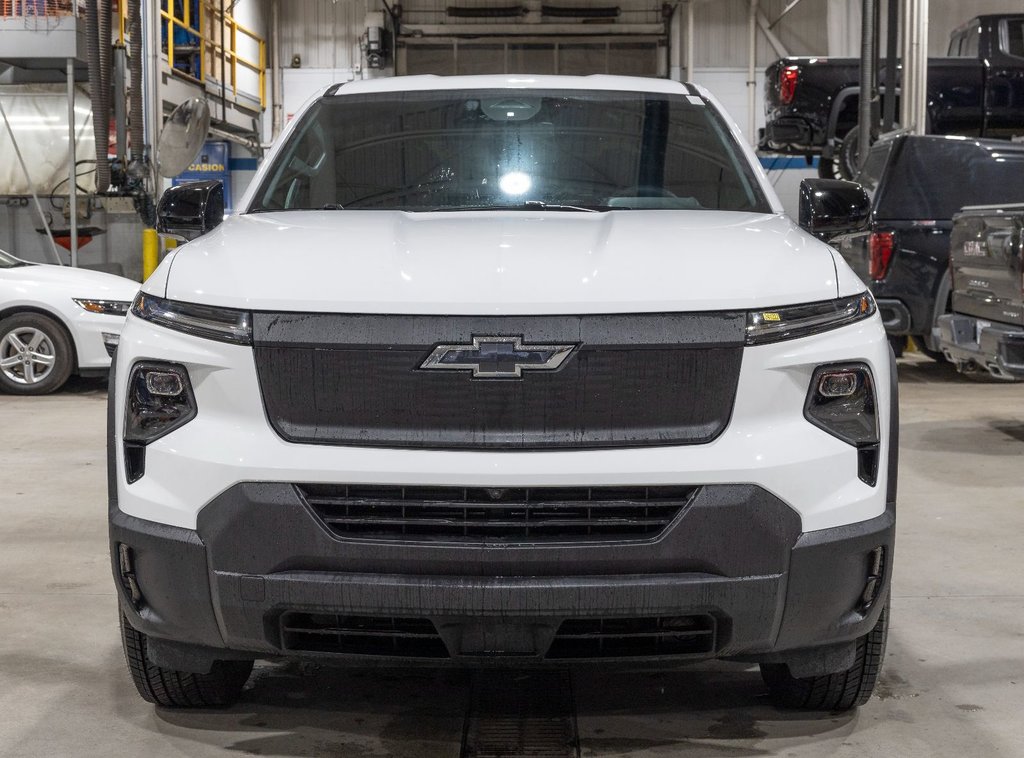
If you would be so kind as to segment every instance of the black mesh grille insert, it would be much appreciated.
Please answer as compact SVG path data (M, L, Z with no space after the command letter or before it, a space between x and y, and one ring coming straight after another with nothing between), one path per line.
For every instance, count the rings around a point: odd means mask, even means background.
M286 612L281 618L282 647L286 650L337 654L427 658L449 658L447 650L431 621L423 618L401 618L294 612Z
M300 493L319 517L336 535L390 539L498 542L590 541L644 539L658 535L692 499L698 488L688 486L482 488L319 484L299 486Z
M547 654L547 659L599 658L704 655L714 651L716 626L714 617L706 615L634 618L575 619L563 621Z
M292 443L456 449L541 449L706 444L723 432L731 415L740 373L745 317L742 313L492 317L366 316L255 313L254 318L254 357L267 418L279 436ZM517 340L525 347L543 345L572 349L555 371L524 367L519 378L479 378L469 368L440 370L427 360L438 350L472 351L477 340ZM486 361L472 365L489 371L495 367ZM507 360L504 369L521 364Z

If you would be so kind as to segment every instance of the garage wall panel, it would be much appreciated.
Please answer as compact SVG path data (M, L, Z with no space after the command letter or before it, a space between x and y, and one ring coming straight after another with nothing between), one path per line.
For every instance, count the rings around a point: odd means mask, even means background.
M552 19L542 18L540 11L542 3L537 0L433 0L406 0L403 4L403 23L409 26L442 24L455 26L466 23L479 24L506 24L520 21L524 24L538 24ZM597 7L615 7L619 9L618 23L647 24L661 23L662 17L662 0L558 0L550 4L562 7L592 8ZM469 18L448 16L447 7L483 9L523 6L530 11L522 17Z
M295 54L301 56L303 68L357 69L362 61L359 45L366 13L380 10L380 4L374 0L280 0L282 57L287 64ZM811 55L855 55L853 42L859 38L859 30L854 22L857 13L843 14L836 4L859 8L860 0L803 0L773 29L792 54ZM748 0L696 0L695 13L696 28L695 63L698 68L738 67L746 64ZM930 55L942 55L945 51L949 32L975 14L1006 12L1009 8L1004 0L933 0L930 4L929 37ZM409 0L403 4L405 26L445 23L455 26L460 23L491 24L508 23L509 19L449 19L445 12L446 6L485 7L515 5L507 0ZM558 5L613 5L621 8L620 21L626 23L659 23L662 19L662 2L651 0L624 0L595 2L591 0L559 0ZM829 6L834 15L843 16L847 42L834 50L829 50ZM760 31L758 37L758 67L765 67L777 57ZM768 18L774 20L788 4L787 0L761 0L761 7ZM533 13L521 19L523 27L539 22L539 13ZM686 3L680 3L675 12L685 18ZM539 7L539 2L524 0L526 7ZM239 4L239 14L249 1Z
M695 27L695 68L719 68L745 65L747 60L749 4L746 0L723 0L719 2L698 2L694 9ZM817 0L805 0L793 8L773 30L792 54L825 55L828 45L825 4ZM757 64L761 69L774 61L778 56L759 30ZM785 0L761 0L760 6L769 20L775 20L789 3ZM685 6L680 6L679 13L685 15Z
M333 69L351 69L361 65L359 38L363 34L366 12L381 10L381 4L372 0L346 0L340 3L329 0L279 0L281 57L287 67L294 55L300 55L302 68Z

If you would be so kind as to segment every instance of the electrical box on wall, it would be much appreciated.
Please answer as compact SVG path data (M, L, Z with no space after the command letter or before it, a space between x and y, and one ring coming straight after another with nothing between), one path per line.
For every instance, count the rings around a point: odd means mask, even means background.
M389 51L389 36L385 27L385 16L384 11L367 13L364 20L365 28L362 40L362 45L367 67L371 69L382 69L388 65Z

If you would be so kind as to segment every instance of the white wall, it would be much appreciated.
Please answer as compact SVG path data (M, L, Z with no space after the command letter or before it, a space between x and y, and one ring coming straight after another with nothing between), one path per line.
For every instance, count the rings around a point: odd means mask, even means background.
M283 73L284 95L283 103L284 107L284 119L286 124L306 101L319 90L328 85L347 82L360 77L360 72L352 69L340 68L335 69L325 68L284 69Z
M757 131L764 126L763 96L764 74L762 70L756 71L755 112L755 131L753 136L749 134L748 119L748 110L747 72L746 68L696 68L692 81L705 87L713 93L731 117L739 126L749 144L755 144Z

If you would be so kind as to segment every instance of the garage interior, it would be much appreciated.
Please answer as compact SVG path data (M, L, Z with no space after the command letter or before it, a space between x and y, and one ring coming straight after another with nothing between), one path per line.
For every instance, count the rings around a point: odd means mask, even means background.
M0 425L6 437L0 481L0 756L209 756L233 753L282 756L839 756L1024 756L1024 597L1019 536L1024 532L1024 396L1021 385L957 372L950 363L928 357L904 338L900 346L900 462L898 540L888 652L875 697L858 710L841 714L792 713L769 704L755 665L722 661L669 670L475 671L326 666L259 661L239 704L220 711L174 711L151 707L134 696L123 662L107 544L106 377L76 375L56 394L36 397L0 394ZM197 178L223 181L228 211L244 194L267 150L307 100L327 85L368 78L426 74L617 74L697 82L717 97L755 148L765 124L765 69L780 57L860 58L864 8L876 13L876 56L886 56L886 40L920 41L919 60L946 55L949 34L978 14L1020 12L1009 0L905 0L919 15L890 12L890 0L592 0L157 0L0 0L0 249L26 261L106 271L142 282L172 246L152 231L155 198L173 184ZM800 181L818 174L817 159L761 150L757 156L789 215L798 216ZM182 148L168 123L193 117L178 106L199 101L203 138ZM92 69L101 59L115 91L142 90L97 107ZM90 63L91 23L110 40L106 56ZM918 28L889 33L890 19L916 18ZM106 20L89 20L97 8L110 11Z

